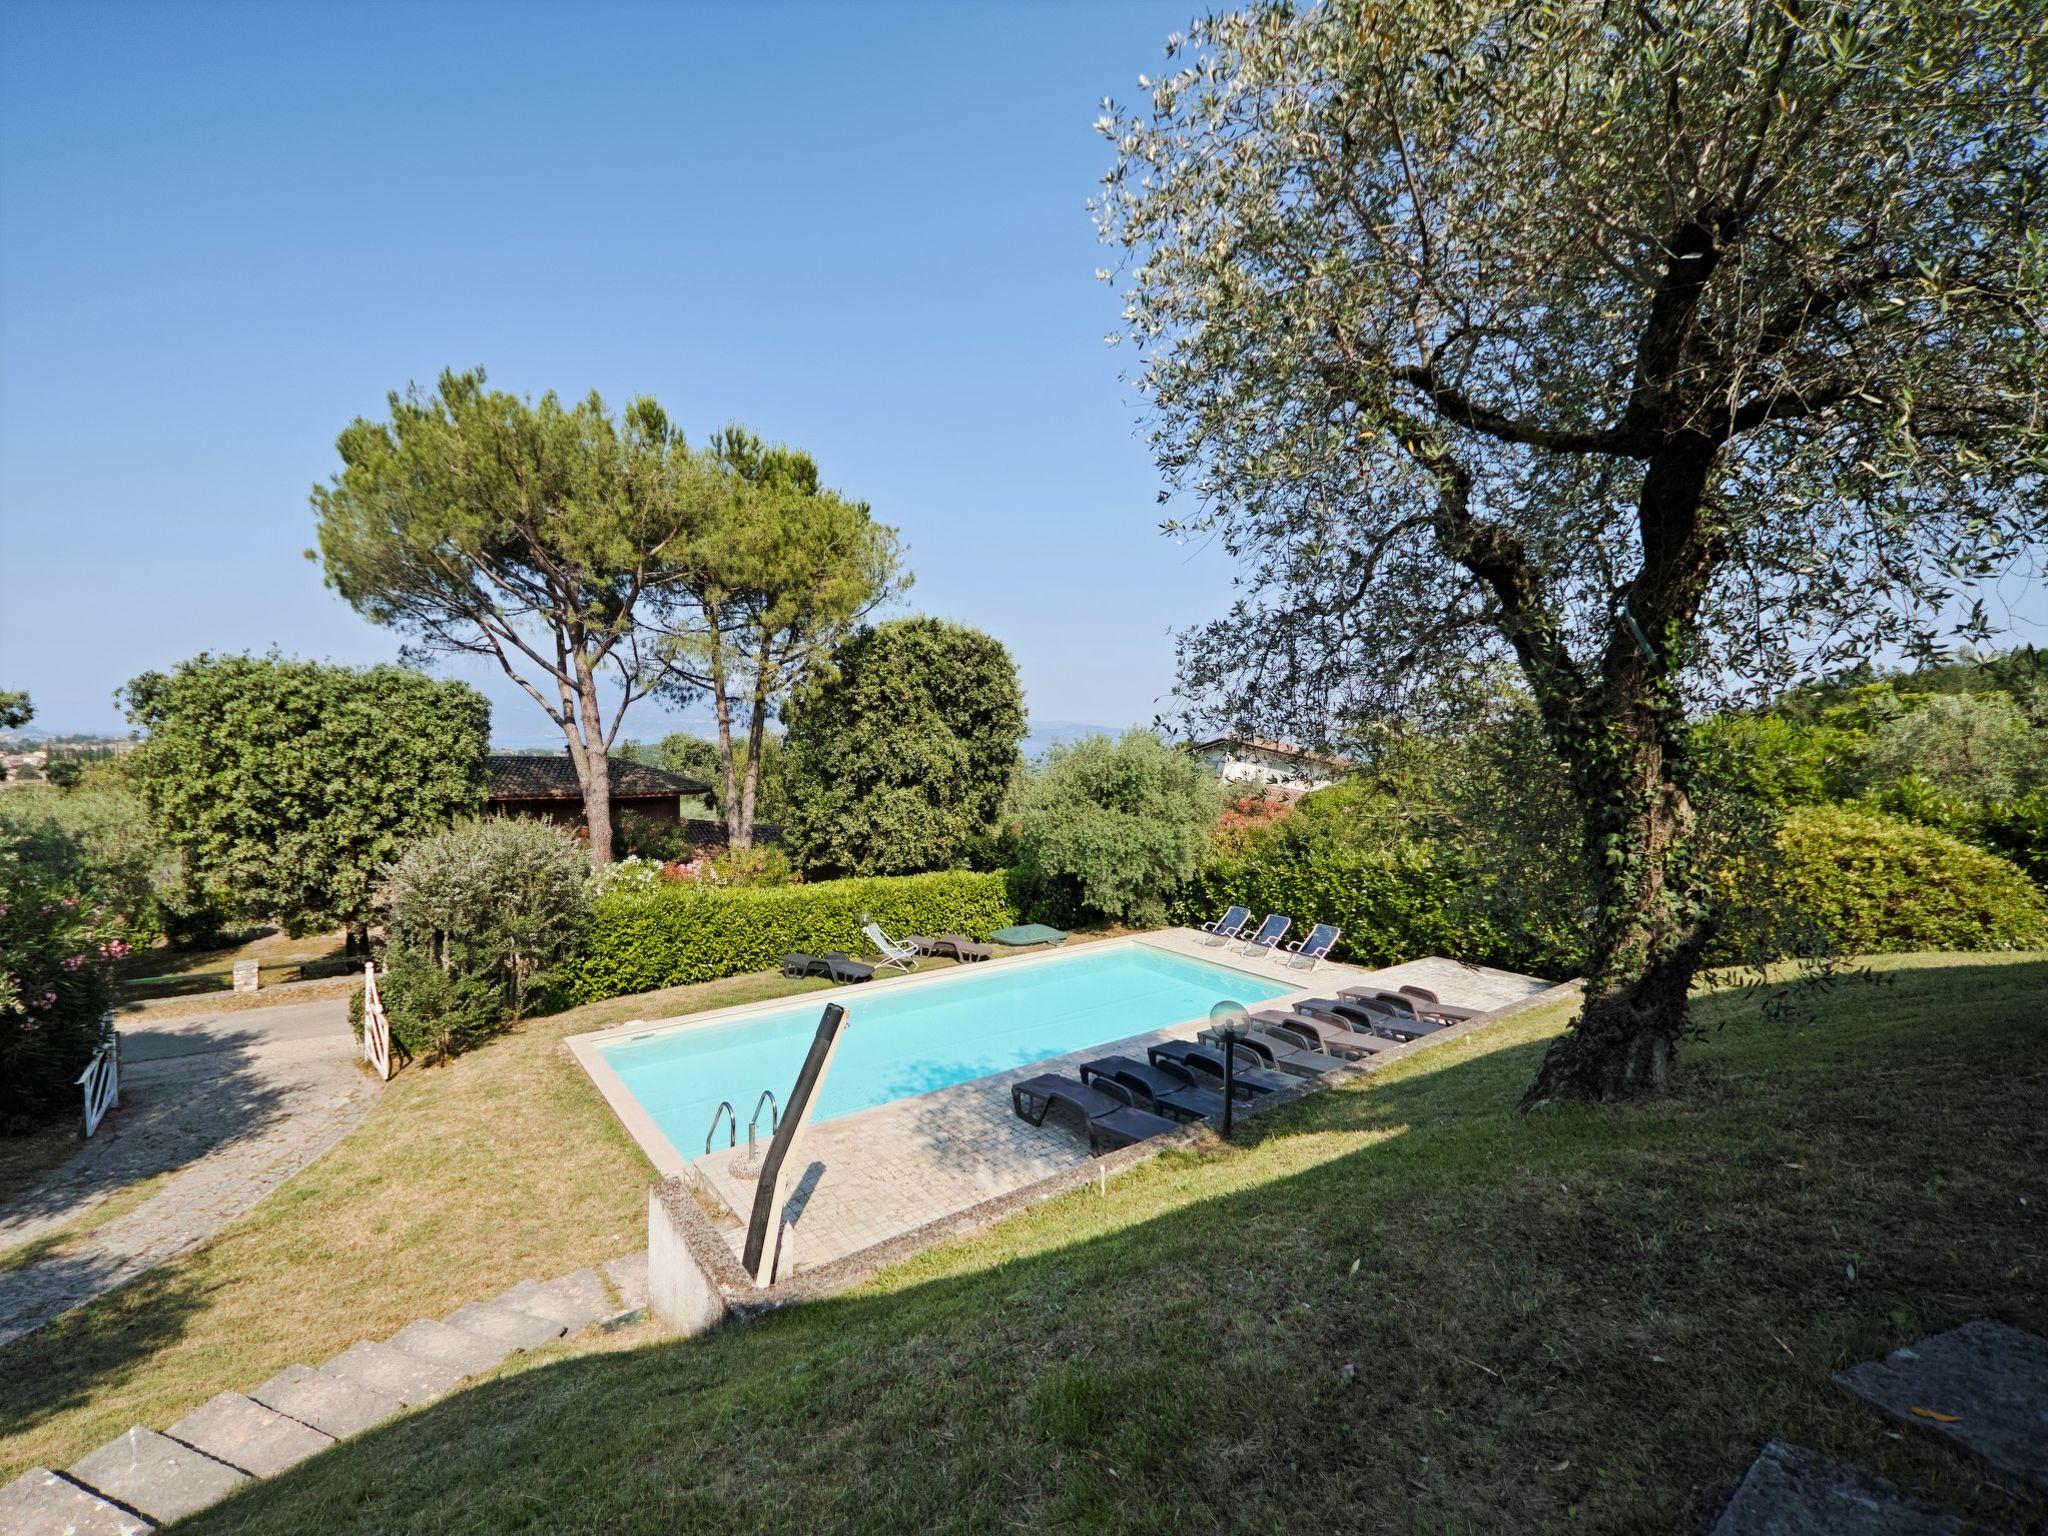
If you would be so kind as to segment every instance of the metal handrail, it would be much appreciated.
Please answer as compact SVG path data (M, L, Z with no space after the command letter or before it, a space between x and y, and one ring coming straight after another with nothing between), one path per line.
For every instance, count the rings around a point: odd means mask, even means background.
M749 1144L748 1161L752 1163L755 1153L758 1118L764 1103L768 1106L771 1117L770 1137L775 1135L779 1127L779 1107L775 1097L770 1089L764 1088L756 1103L749 1125Z
M730 1122L729 1139L729 1148L736 1145L737 1126L736 1113L729 1101L721 1101L716 1110L708 1131L705 1146L705 1153L709 1156L721 1116Z

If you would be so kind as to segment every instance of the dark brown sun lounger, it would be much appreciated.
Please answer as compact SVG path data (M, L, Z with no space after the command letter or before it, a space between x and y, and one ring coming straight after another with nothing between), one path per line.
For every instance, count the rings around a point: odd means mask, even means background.
M1179 1128L1179 1122L1135 1107L1133 1093L1109 1079L1087 1084L1056 1074L1041 1074L1012 1086L1013 1113L1033 1126L1042 1126L1050 1113L1059 1110L1063 1119L1077 1120L1088 1136L1091 1152L1114 1150Z
M932 953L943 956L949 954L962 963L984 961L992 958L992 950L987 946L974 941L970 935L962 933L941 934L935 942Z
M1296 1078L1312 1078L1349 1065L1344 1058L1315 1049L1298 1036L1262 1028L1240 1032L1237 1038L1240 1053L1250 1053L1256 1065L1275 1070ZM1215 1028L1200 1032L1197 1039L1219 1053L1223 1047L1221 1034Z
M1371 1053L1363 1044L1350 1044L1345 1041L1363 1042L1366 1037L1333 1030L1324 1033L1305 1021L1301 1024L1257 1023L1248 1037L1275 1058L1270 1064L1302 1076L1316 1076L1345 1067ZM1346 1040L1332 1038L1344 1033Z
M1224 1103L1220 1093L1198 1085L1193 1073L1179 1067L1153 1065L1122 1055L1102 1058L1080 1067L1081 1080L1089 1084L1106 1077L1137 1096L1143 1107L1182 1121L1220 1116Z
M1250 1015L1255 1028L1290 1039L1297 1048L1353 1060L1376 1053L1390 1043L1348 1025L1291 1011L1263 1010Z
M1174 1064L1197 1074L1205 1086L1220 1087L1224 1073L1224 1060L1221 1048L1202 1042L1168 1041L1149 1047L1147 1055L1154 1065ZM1234 1064L1233 1081L1238 1098L1244 1098L1293 1088L1300 1079L1254 1063L1257 1053L1249 1050Z
M1299 1001L1294 1005L1297 1011L1319 1018L1327 1018L1405 1043L1434 1032L1445 1026L1412 1013L1403 1013L1391 1005L1369 999L1346 999L1318 998Z
M822 968L822 972L836 983L864 982L873 978L877 967L866 962L853 959L842 952L834 952L820 958L817 964Z

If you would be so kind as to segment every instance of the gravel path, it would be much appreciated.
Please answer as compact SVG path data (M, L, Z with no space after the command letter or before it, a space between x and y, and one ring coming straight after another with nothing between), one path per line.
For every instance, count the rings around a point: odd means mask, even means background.
M37 1185L0 1205L0 1261L12 1253L16 1267L0 1274L0 1345L9 1342L150 1269L219 1230L353 1129L374 1101L376 1082L360 1070L343 998L250 1010L123 1022L122 1102L91 1142ZM70 1239L62 1231L132 1184L161 1174L168 1177L140 1204ZM23 1261L22 1245L39 1245Z

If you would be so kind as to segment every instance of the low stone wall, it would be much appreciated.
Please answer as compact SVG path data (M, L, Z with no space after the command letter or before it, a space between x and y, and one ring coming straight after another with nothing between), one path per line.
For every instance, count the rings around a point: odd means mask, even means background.
M952 1214L874 1246L793 1275L768 1287L757 1287L685 1178L669 1178L650 1189L648 1212L649 1308L657 1320L680 1335L692 1336L729 1322L742 1322L780 1307L832 1296L937 1243L976 1232L1022 1210L1077 1189L1104 1181L1167 1152L1213 1145L1221 1140L1214 1128L1199 1120L1179 1130L1091 1159L1087 1163ZM1558 984L1473 1022L1438 1031L1416 1043L1416 1052L1436 1048L1519 1013L1576 996L1580 982ZM1236 1108L1235 1119L1251 1119L1368 1070L1363 1062L1318 1076Z

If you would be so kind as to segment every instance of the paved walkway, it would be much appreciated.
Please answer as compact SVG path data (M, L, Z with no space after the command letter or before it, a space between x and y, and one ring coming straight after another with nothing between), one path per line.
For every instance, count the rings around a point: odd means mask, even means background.
M0 1345L22 1336L206 1239L340 1139L369 1110L377 1084L356 1067L358 1052L342 998L252 1010L122 1023L122 1101L91 1142L36 1186L0 1205L0 1257L40 1244L30 1261L0 1275ZM168 1175L143 1203L73 1239L62 1231L137 1181Z

